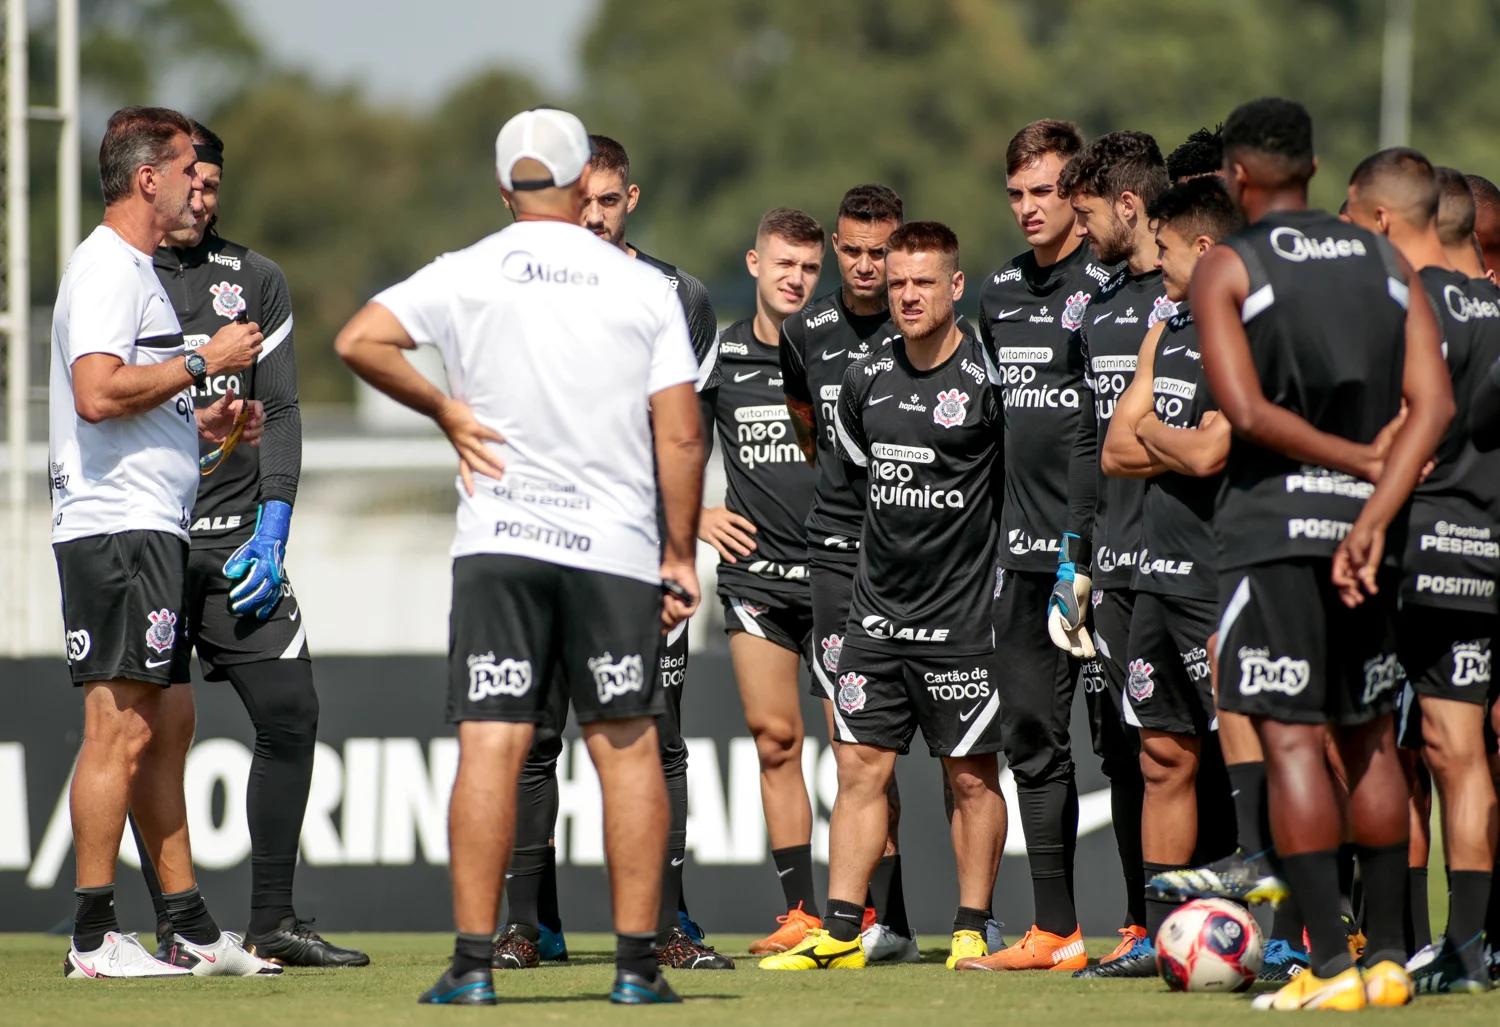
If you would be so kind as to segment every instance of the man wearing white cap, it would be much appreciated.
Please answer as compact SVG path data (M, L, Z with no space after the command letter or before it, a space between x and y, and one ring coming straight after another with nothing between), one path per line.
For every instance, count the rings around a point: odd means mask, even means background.
M694 387L698 374L681 306L663 276L580 227L591 149L582 123L567 112L541 108L515 115L496 138L497 178L517 223L461 251L448 254L378 295L339 333L336 349L357 375L390 396L437 421L460 456L450 644L449 719L459 725L460 761L450 805L450 860L457 934L453 963L421 1003L495 1005L490 962L503 876L512 848L518 775L552 688L567 689L601 781L617 943L614 1003L678 1002L658 969L653 947L667 829L667 804L653 718L664 706L652 669L662 633L690 615L698 601L694 540L702 486L703 440ZM451 397L424 380L399 351L434 344L445 358ZM656 509L659 485L666 537L658 540Z

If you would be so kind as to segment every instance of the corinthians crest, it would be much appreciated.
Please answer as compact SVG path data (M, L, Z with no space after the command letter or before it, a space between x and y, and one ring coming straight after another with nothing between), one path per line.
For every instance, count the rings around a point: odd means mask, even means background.
M147 613L150 624L146 632L146 644L158 653L170 652L175 645L175 626L178 618L175 612L165 609Z
M1070 331L1076 330L1083 325L1084 315L1090 299L1090 295L1082 291L1078 291L1066 298L1064 309L1060 318L1060 323L1063 328Z
M843 643L842 637L836 634L831 634L826 638L822 640L821 645L823 650L822 661L826 669L831 672L837 670L841 654Z
M231 320L246 308L247 304L242 294L242 286L224 281L210 287L210 291L213 295L213 309L217 314Z
M837 700L840 709L847 713L853 713L863 708L866 702L866 694L864 689L867 679L862 675L852 672L840 676Z
M937 402L933 414L934 422L941 427L948 428L963 425L966 415L966 406L969 396L957 389L937 393Z

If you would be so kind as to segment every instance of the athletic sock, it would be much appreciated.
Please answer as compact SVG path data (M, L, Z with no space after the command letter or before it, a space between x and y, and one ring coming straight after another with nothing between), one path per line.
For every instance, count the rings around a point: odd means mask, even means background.
M991 911L987 909L977 909L960 905L957 909L953 923L954 934L960 931L972 931L984 936L987 921L991 918Z
M217 941L222 933L208 911L197 884L184 891L164 894L164 900L175 932L190 942L201 945L208 945Z
M830 898L826 904L823 925L833 939L842 942L853 942L859 937L865 908L860 905Z
M1236 817L1236 833L1240 852L1247 857L1254 856L1268 850L1270 836L1265 771L1264 762L1257 761L1227 765L1226 770L1229 778Z
M476 970L490 968L493 949L493 937L487 934L473 934L460 932L455 935L454 953L450 969L451 976L457 978Z
M1362 911L1360 907L1360 868L1356 859L1357 847L1351 843L1343 843L1338 847L1337 857L1341 911L1357 926L1362 920Z
M76 904L73 937L74 948L81 953L101 948L106 932L119 930L114 907L114 885L75 889Z
M1409 951L1415 953L1433 942L1431 931L1428 887L1429 872L1427 867L1408 867L1407 873L1408 881L1407 901L1404 916L1404 940Z
M1382 961L1391 960L1403 965L1410 954L1405 947L1403 922L1408 903L1406 892L1408 881L1407 857L1409 848L1409 841L1403 840L1397 844L1379 847L1358 846L1357 852L1364 899L1362 917L1367 942L1363 964L1370 967Z
M1296 951L1301 952L1304 946L1303 935L1304 921L1294 895L1289 895L1279 906L1274 907L1269 938L1285 941Z
M686 763L684 759L663 767L669 806L669 827L667 841L667 854L663 866L662 886L656 939L658 944L664 943L673 929L680 927L679 906L681 901L686 835L687 801Z
M562 929L558 901L556 866L556 848L549 845L540 885L537 901L537 923L555 933L561 933Z
M1065 783L1064 799L1062 808L1061 831L1063 846L1064 875L1067 889L1069 907L1075 910L1072 919L1073 927L1077 926L1075 883L1075 872L1079 811L1079 797L1076 779L1070 767ZM1072 933L1071 926L1064 934Z
M800 907L810 915L816 915L817 908L813 870L812 848L810 844L774 849L771 853L783 891L788 911Z
M1467 973L1483 981L1488 975L1488 969L1485 965L1483 929L1490 899L1492 874L1485 871L1450 871L1450 916L1446 933L1448 941L1457 951Z
M658 924L655 937L657 945L664 944L674 930L680 929L679 906L685 857L685 848L669 848L663 865Z
M1329 849L1281 857L1287 882L1301 909L1311 945L1309 956L1311 972L1318 978L1327 979L1353 966L1340 916L1338 849Z
M655 949L655 939L652 932L636 932L634 933L617 933L615 963L617 970L632 972L651 981L655 980L659 972Z
M1141 833L1141 812L1143 797L1143 785L1138 762L1110 776L1112 823L1125 886L1128 925L1144 926L1146 917L1144 890L1144 878Z
M519 849L513 853L510 866L506 874L505 893L507 904L507 923L526 925L535 928L539 926L538 901L550 847L545 845L539 848Z
M1027 845L1027 851L1034 892L1036 926L1044 931L1062 936L1072 934L1078 923L1070 886L1069 848L1065 840L1065 824L1069 802L1069 783L1065 781L1048 781L1018 790L1018 799ZM1073 804L1073 821L1076 835L1076 792Z
M1165 919L1179 907L1179 903L1172 900L1165 900L1152 893L1147 894L1143 886L1143 895L1145 911L1145 920L1144 925L1147 931L1147 938L1154 941ZM1149 880L1158 874L1189 869L1190 864L1169 864L1146 862L1143 864L1145 879Z
M156 932L159 939L171 931L171 923L162 894L162 888L139 828L132 816L127 818L134 838L140 860L142 873L150 895L156 916Z
M905 936L911 935L904 899L904 891L901 872L901 858L899 854L882 856L874 869L869 890L873 907L876 911L876 922L886 926L896 933Z

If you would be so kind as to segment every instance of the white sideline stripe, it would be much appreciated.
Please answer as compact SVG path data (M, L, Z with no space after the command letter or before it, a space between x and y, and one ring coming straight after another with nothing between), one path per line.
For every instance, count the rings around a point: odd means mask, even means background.
M812 667L814 675L825 690L828 698L832 704L832 716L836 733L841 741L853 743L856 739L845 723L840 713L836 699L836 689L825 673L819 660L814 659Z
M687 627L689 620L685 619L677 624L666 636L666 645L670 645L675 644Z
M1251 598L1248 576L1244 576L1240 581L1226 606L1217 631L1219 638L1220 648L1225 641L1228 633L1243 610L1248 604Z
M755 637L766 638L764 631L757 622L756 617L745 608L743 600L733 597L731 604L745 631Z
M297 632L288 647L278 659L293 659L299 656L306 640L306 621L301 619Z
M708 352L700 364L698 376L695 386L695 392L701 392L704 388L718 364L718 357L721 332L715 334L714 340Z
M1393 277L1388 277L1387 282L1389 295L1406 310L1409 304L1409 286Z
M835 422L836 434L840 443L844 448L851 462L860 467L865 467L869 463L865 454L855 443L843 424L842 408L835 412Z
M261 351L257 358L257 363L262 361L290 335L293 325L293 317L289 314L286 320L270 335L263 339Z
M1122 707L1123 719L1126 724L1138 728L1144 727L1133 709L1131 698L1127 695L1123 698Z
M1275 298L1273 286L1268 283L1247 297L1242 306L1242 323L1247 323L1270 307L1274 302Z
M1106 641L1102 635L1097 629L1097 624L1094 635L1094 639L1097 651L1107 659L1113 660L1112 654Z
M997 690L992 691L988 702L955 748L951 752L951 757L960 757L967 756L972 748L980 739L999 710L999 694Z

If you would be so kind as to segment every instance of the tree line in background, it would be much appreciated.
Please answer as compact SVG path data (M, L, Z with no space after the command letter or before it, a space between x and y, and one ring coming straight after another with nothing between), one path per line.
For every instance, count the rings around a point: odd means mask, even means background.
M741 259L762 211L776 205L802 206L829 227L842 190L860 181L884 181L903 194L909 216L946 220L961 236L964 268L975 282L1022 246L1004 196L1004 149L1016 127L1041 116L1069 118L1090 135L1125 127L1152 131L1166 153L1197 127L1218 123L1240 101L1272 93L1301 99L1314 114L1322 173L1314 180L1314 201L1336 207L1350 168L1377 145L1384 0L1135 0L933 0L918 5L892 0L601 0L581 45L582 86L575 95L555 95L512 70L487 70L461 83L430 111L376 105L354 88L325 85L270 61L260 40L273 30L227 0L84 0L82 65L89 108L99 116L124 103L158 102L169 93L198 97L187 109L225 137L227 158L221 222L224 234L272 256L287 272L296 308L303 396L314 403L348 400L353 383L332 351L333 334L368 297L445 250L461 247L509 223L493 181L493 138L514 111L543 102L575 109L589 127L625 143L643 196L630 228L632 241L706 280L722 319L745 314L752 300ZM1418 6L1411 142L1437 162L1500 178L1500 137L1489 130L1500 87L1500 5L1481 0ZM51 128L33 128L33 260L36 303L51 306L55 278ZM48 102L54 77L46 26L33 33L33 103ZM90 230L101 210L93 138L85 138L84 230ZM818 292L836 284L830 265Z

